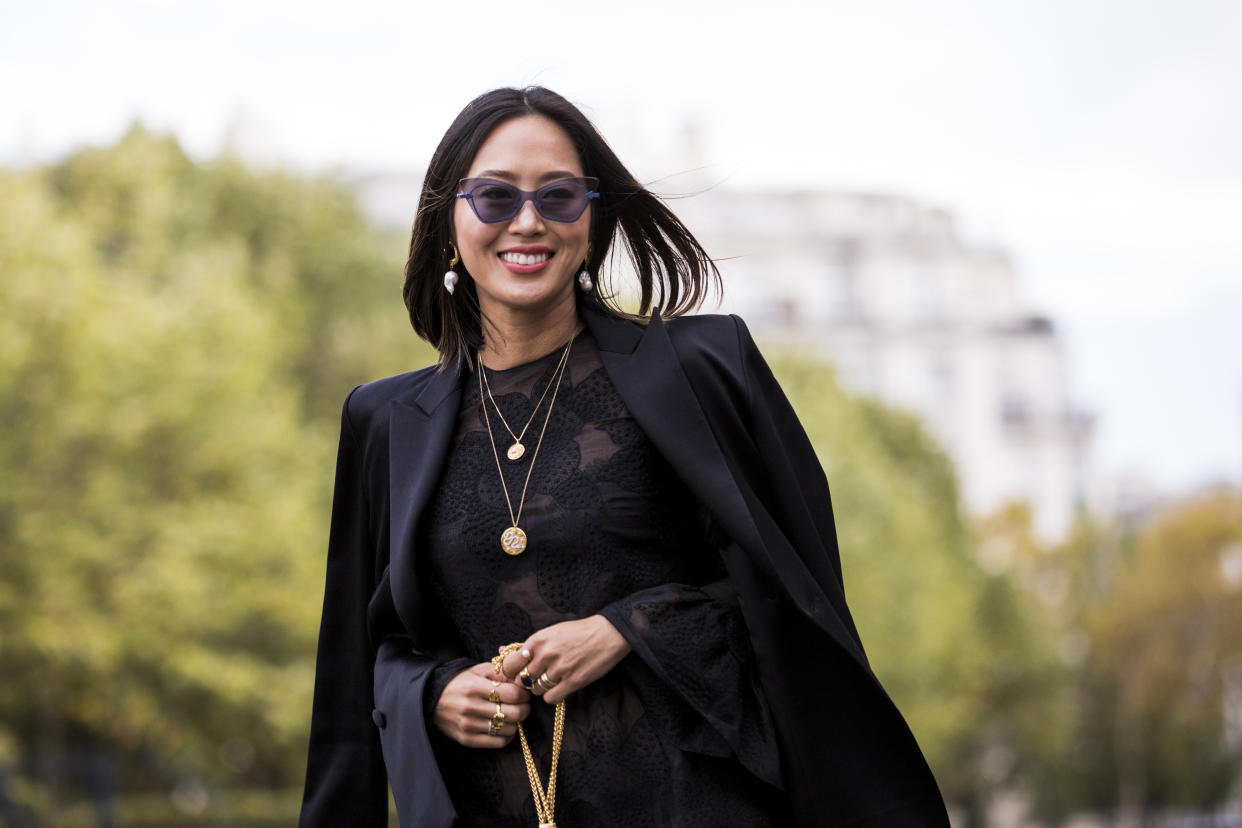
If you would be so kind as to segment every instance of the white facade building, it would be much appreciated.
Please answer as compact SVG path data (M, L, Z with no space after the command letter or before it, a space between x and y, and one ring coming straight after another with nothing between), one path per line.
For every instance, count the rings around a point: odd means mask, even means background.
M898 196L823 192L732 192L716 189L672 205L719 262L726 286L722 310L742 314L760 340L795 342L832 360L843 386L915 413L945 448L958 469L964 506L975 515L987 514L1016 499L1030 504L1039 538L1050 541L1064 537L1084 499L1093 420L1069 398L1066 356L1050 322L1021 304L1012 267L1004 253L964 245L949 214Z

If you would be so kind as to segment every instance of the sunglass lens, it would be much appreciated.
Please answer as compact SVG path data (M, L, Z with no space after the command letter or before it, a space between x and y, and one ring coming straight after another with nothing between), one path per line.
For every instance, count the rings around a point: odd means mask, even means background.
M536 203L540 213L548 219L559 221L574 221L584 210L586 198L586 189L576 183L560 182L538 191Z
M516 189L497 183L487 183L472 189L472 202L481 220L485 222L495 222L504 220L516 214L521 196Z

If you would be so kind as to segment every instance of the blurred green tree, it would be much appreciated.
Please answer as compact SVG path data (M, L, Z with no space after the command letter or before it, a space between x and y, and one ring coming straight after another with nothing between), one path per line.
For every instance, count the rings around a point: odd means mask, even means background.
M1100 809L1139 814L1166 809L1211 811L1242 787L1242 606L1242 497L1235 491L1219 489L1166 508L1138 532L1116 562L1109 590L1088 611L1092 647L1083 678L1092 715L1084 723L1098 749L1091 777L1090 804Z
M875 670L906 716L946 795L972 824L982 824L990 790L1035 772L1039 757L1054 750L1066 723L1058 712L1061 672L1047 637L1035 621L1007 567L985 570L975 552L980 543L960 515L955 474L949 461L912 416L843 392L824 363L787 355L773 360L774 368L810 436L831 482L848 599ZM1019 518L1016 534L1029 536L1029 525Z
M1033 812L1057 824L1081 806L1081 788L1075 742L1080 719L1077 677L1089 647L1084 618L1092 587L1089 556L1094 540L1092 523L1081 522L1067 541L1049 547L1036 542L1029 507L1015 502L976 522L974 547L987 578L982 597L980 618L991 686L976 727L969 765L976 769L974 816L982 820L996 794L1015 790L1030 798Z
M1019 739L1026 768L1020 778L1039 815L1058 822L1074 812L1091 811L1137 824L1163 811L1212 814L1242 787L1242 651L1237 631L1242 623L1242 497L1224 489L1154 510L1133 523L1102 524L1085 518L1064 543L1044 548L1032 542L1024 509L1010 509L984 523L980 550L983 561L1003 562L1011 590L1045 646L1052 645L1058 657L1023 681L1030 708L1043 712L1031 722L1046 729Z
M399 302L400 261L383 252L398 249L369 229L347 191L331 182L249 171L232 158L196 165L173 142L136 127L109 150L86 150L47 170L0 174L0 413L0 465L6 473L0 496L0 675L19 678L0 683L0 728L24 749L26 766L44 780L65 782L83 750L119 756L122 784L139 788L191 776L216 784L297 785L302 770L335 433L341 399L353 384L429 360L410 335Z

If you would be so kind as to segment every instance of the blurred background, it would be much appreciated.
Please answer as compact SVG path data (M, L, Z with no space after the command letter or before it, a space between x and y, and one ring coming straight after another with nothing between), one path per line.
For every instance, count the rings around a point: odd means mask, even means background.
M841 2L565 4L318 2L0 1L0 815L0 826L290 825L296 818L304 762L339 405L354 384L428 364L433 354L410 333L399 295L404 249L424 166L444 129L467 100L492 86L545 84L580 104L639 178L667 198L720 262L726 289L719 307L750 321L810 433L833 485L848 593L873 664L918 736L960 826L1236 826L1242 824L1242 44L1242 6L1232 2Z

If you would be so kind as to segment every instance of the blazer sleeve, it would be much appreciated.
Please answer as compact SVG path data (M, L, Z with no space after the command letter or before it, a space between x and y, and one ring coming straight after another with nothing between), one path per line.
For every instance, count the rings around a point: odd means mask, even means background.
M723 512L715 514L732 538L721 548L752 640L757 672L780 740L781 772L794 814L793 824L801 826L949 826L939 789L908 727L871 670L846 603L828 481L803 426L741 319L710 317L669 327L682 366L741 495L748 521Z
M828 481L812 444L788 399L741 318L733 315L747 396L750 432L765 466L766 502L794 548L801 551L802 560L850 636L864 664L866 659L861 640L845 601L843 576Z
M367 633L367 607L375 585L375 546L369 532L368 503L362 464L362 451L350 418L350 403L358 389L354 390L344 404L331 519L324 604L318 647L306 781L299 825L308 828L315 826L387 826L388 818L387 780L377 725L372 716L374 652Z
M797 646L791 649L775 644L783 662L776 671L789 682L773 689L775 715L782 720L791 756L787 766L797 824L823 825L822 801L833 802L838 822L852 827L949 826L944 804L935 781L907 725L871 671L846 601L828 482L810 440L744 323L734 316L745 382L751 434L764 466L764 503L834 611L814 614L822 623L830 614L851 639L839 643L855 647L855 659L832 646L820 646L810 666L800 658ZM817 630L796 613L785 614L783 631L795 641L822 641ZM798 728L818 702L821 715L817 729ZM820 732L833 734L828 749L818 742Z

